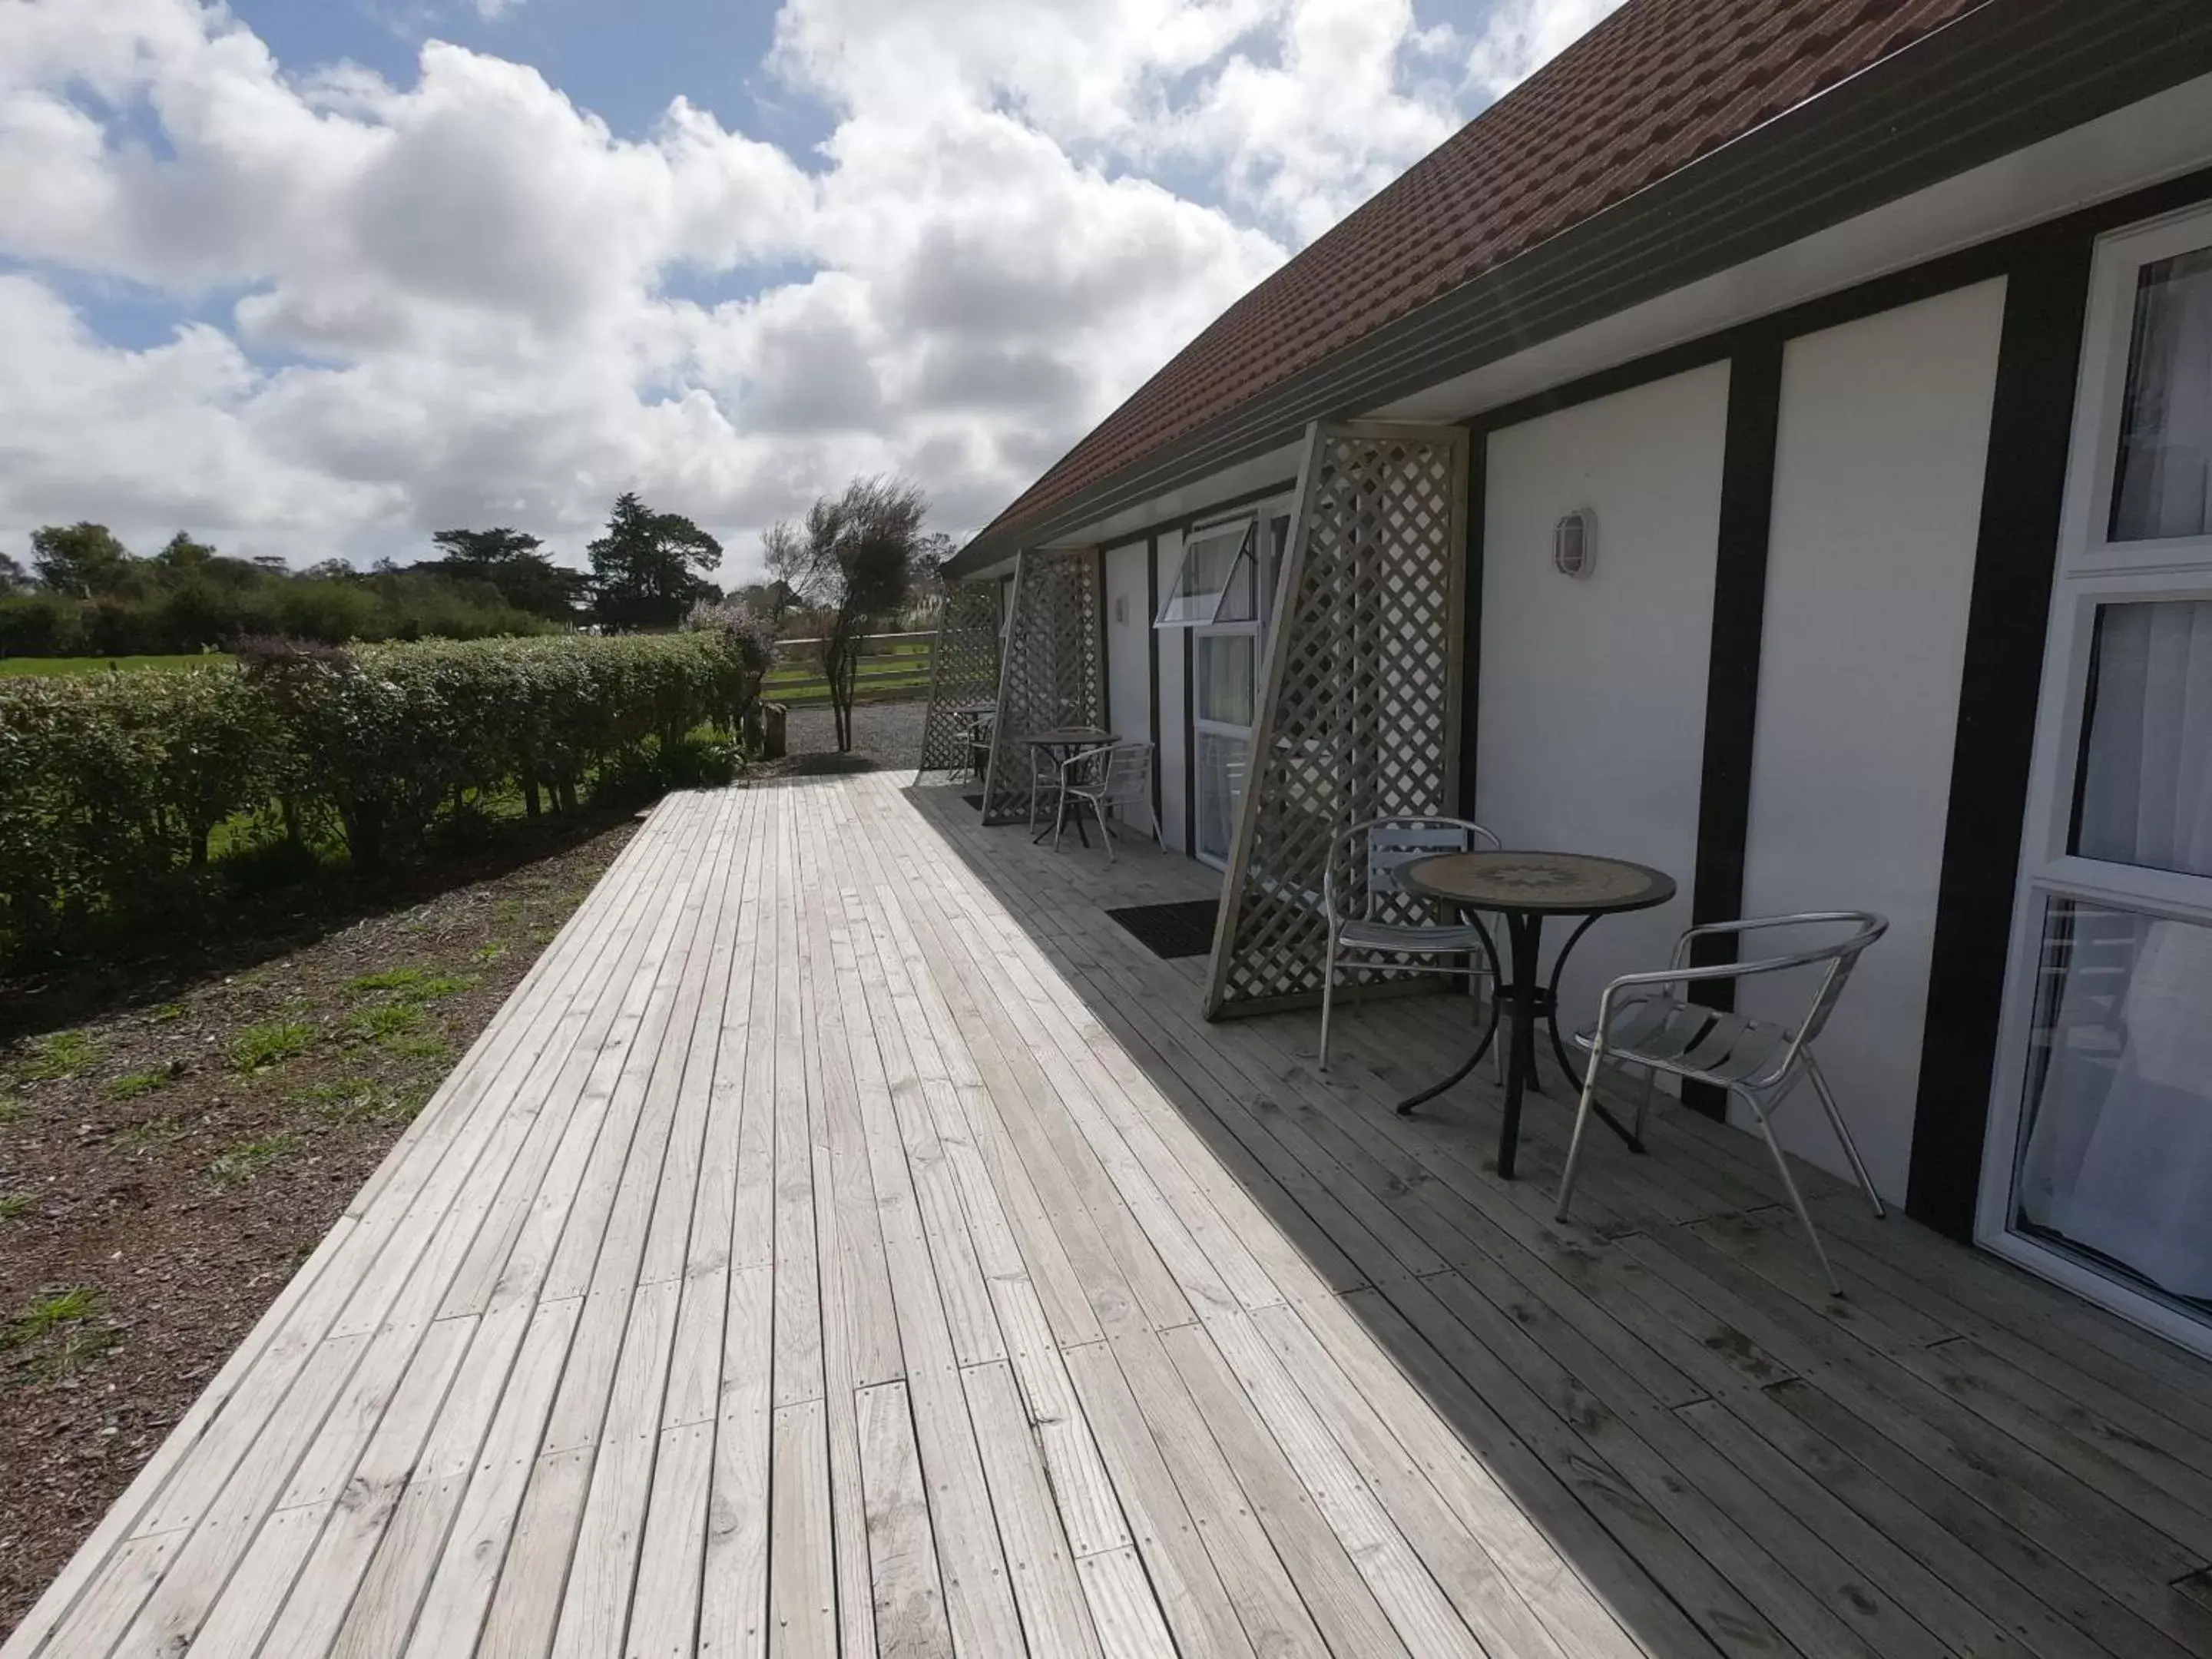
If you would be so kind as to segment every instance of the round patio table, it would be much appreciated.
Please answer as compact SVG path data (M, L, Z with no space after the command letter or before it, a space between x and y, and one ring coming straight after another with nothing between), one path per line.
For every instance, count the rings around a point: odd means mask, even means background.
M1095 727L1062 727L1027 734L1022 740L1031 747L1044 750L1057 767L1064 766L1066 761L1090 750L1114 745L1119 739L1115 732ZM1033 843L1039 842L1059 829L1066 809L1064 791L1056 798L1054 823L1033 837ZM1087 838L1079 815L1077 823L1079 841L1087 848Z
M1477 851L1444 854L1409 861L1399 872L1404 890L1468 912L1489 912L1503 916L1508 933L1511 976L1503 975L1486 933L1482 937L1510 1020L1505 1103L1497 1159L1499 1177L1513 1178L1523 1094L1535 1081L1535 1024L1540 1014L1548 1022L1554 1053L1570 1079L1577 1074L1558 1025L1558 988L1566 958L1585 932L1601 916L1654 908L1675 896L1676 883L1661 871L1628 861L1577 854L1535 851ZM1583 917L1561 951L1548 982L1539 980L1539 956L1544 921L1550 916ZM1403 1115L1468 1076L1498 1035L1495 1016L1473 1054L1450 1075L1399 1103ZM1638 1139L1601 1105L1595 1103L1596 1115L1634 1151L1643 1151Z

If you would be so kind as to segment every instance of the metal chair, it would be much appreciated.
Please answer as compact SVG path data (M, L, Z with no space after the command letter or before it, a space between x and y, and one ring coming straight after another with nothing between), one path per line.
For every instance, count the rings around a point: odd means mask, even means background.
M964 769L969 775L968 781L982 781L987 773L996 710L982 708L961 710L956 724L956 750L964 757ZM963 768L956 767L954 774L957 780Z
M1064 799L1060 792L1064 776L1061 763L1040 744L1023 744L1030 766L1030 786L1029 828L1035 830L1039 821L1041 807L1048 802L1056 821L1064 814Z
M1070 757L1062 765L1060 788L1066 807L1055 830L1054 844L1057 851L1070 813L1078 814L1085 805L1090 805L1098 823L1110 862L1115 856L1107 817L1109 810L1122 813L1125 823L1131 821L1124 809L1140 806L1150 821L1157 845L1162 842L1161 826L1152 797L1152 744L1132 741Z
M1405 891L1398 874L1413 860L1443 853L1498 849L1496 835L1471 821L1434 816L1405 816L1368 819L1340 833L1332 843L1323 877L1322 901L1328 933L1318 1066L1327 1072L1334 989L1340 962L1372 973L1465 975L1472 994L1482 980L1492 978L1493 952L1480 924L1413 921L1425 902ZM1504 1079L1504 1044L1492 1043L1498 1077ZM1459 965L1440 965L1437 958L1461 957Z
M1695 927L1680 935L1668 969L1626 975L1611 981L1601 995L1595 1024L1573 1039L1590 1054L1559 1189L1557 1215L1565 1220L1580 1151L1601 1073L1607 1065L1643 1068L1645 1084L1635 1124L1640 1139L1656 1077L1662 1073L1722 1088L1746 1103L1766 1142L1783 1184L1834 1294L1844 1294L1769 1120L1800 1081L1809 1081L1849 1163L1879 1218L1886 1213L1810 1046L1829 1018L1860 956L1887 932L1887 919L1869 911L1832 911L1741 920ZM1791 1023L1761 1020L1691 1002L1686 987L1815 969L1823 969L1802 1013ZM1696 939L1780 928L1849 930L1826 943L1783 956L1703 967L1687 965Z

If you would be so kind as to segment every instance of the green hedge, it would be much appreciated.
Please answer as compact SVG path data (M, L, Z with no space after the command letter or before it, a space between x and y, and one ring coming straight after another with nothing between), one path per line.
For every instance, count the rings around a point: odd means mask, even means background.
M162 673L0 680L0 959L49 954L89 932L155 919L209 896L212 866L311 844L328 828L357 869L375 869L396 851L420 844L442 816L459 819L501 801L538 817L542 805L574 811L584 793L641 793L670 781L708 781L690 734L709 724L732 738L763 667L724 633L709 629L668 635L442 641L334 648L246 647L236 665Z

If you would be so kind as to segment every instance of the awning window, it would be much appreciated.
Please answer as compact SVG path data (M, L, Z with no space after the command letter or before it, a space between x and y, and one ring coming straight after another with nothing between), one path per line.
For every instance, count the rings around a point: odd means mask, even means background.
M1258 617L1255 555L1255 519L1248 518L1195 531L1187 539L1182 563L1155 620L1155 628L1196 627L1255 621Z

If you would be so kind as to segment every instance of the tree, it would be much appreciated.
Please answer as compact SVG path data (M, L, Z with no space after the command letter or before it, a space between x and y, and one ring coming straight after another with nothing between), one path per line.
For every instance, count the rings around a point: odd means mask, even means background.
M919 485L902 479L873 477L853 481L839 496L817 498L801 526L780 522L763 537L763 552L769 574L822 617L822 659L841 753L852 747L851 718L861 642L879 618L900 610L907 599L927 501Z
M21 562L9 555L0 553L0 594L14 592L27 585L28 574Z
M557 565L540 550L544 544L535 536L505 526L485 530L455 529L434 532L432 538L446 556L418 567L462 579L488 581L515 608L559 620L574 620L588 584L582 573Z
M71 526L47 526L32 532L31 539L33 565L40 580L51 592L78 599L115 593L129 584L133 556L105 526L81 521Z
M605 536L589 544L593 611L602 624L611 629L675 627L696 601L719 599L720 592L696 574L719 566L722 551L720 543L686 517L649 509L632 491L617 499Z
M167 572L178 575L204 574L217 558L216 550L212 545L198 541L180 529L154 558Z

